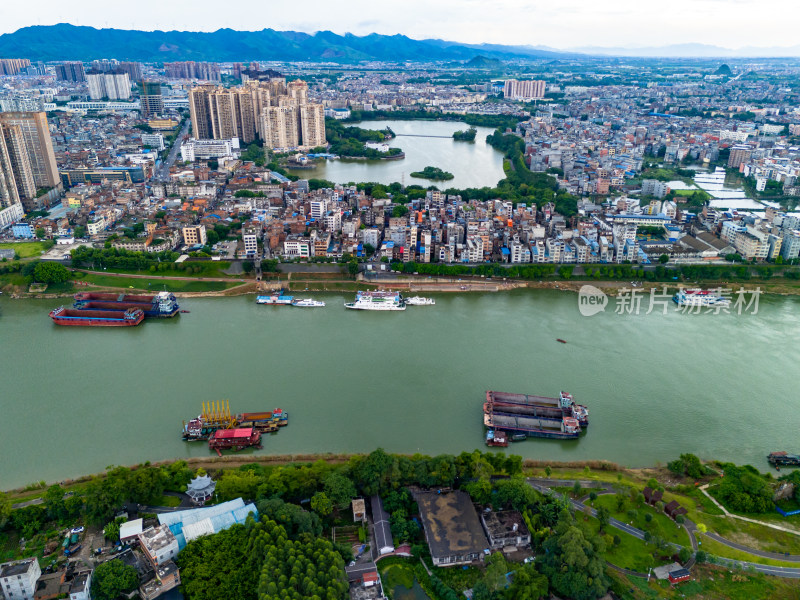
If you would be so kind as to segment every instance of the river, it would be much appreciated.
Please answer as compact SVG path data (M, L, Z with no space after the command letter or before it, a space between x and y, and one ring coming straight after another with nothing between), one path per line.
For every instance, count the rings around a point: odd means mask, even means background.
M758 314L687 315L682 313L619 315L610 310L590 317L581 317L574 293L523 289L501 293L436 295L436 305L392 313L349 312L341 306L352 295L314 294L328 303L324 309L257 306L253 297L183 299L180 304L191 313L126 329L56 327L46 315L59 301L0 299L0 364L2 371L0 434L0 489L9 489L39 480L54 481L103 470L108 465L212 455L205 444L180 441L181 421L199 414L202 401L229 399L232 411L256 411L282 407L290 412L289 426L264 440L262 453L367 452L380 446L391 452L456 453L483 448L482 403L487 389L555 396L563 389L590 408L591 425L578 441L529 440L514 444L508 451L541 461L605 459L634 467L667 462L683 452L766 467L765 455L774 450L800 451L795 410L797 362L796 333L800 328L799 299L788 297L762 297Z
M318 178L340 183L373 181L386 184L404 181L406 185L417 184L426 187L434 184L441 189L495 186L504 176L502 165L503 154L486 144L486 136L494 132L494 128L479 126L475 142L457 142L452 139L453 132L468 129L469 125L462 122L442 121L423 121L383 120L359 122L352 125L368 129L381 130L389 127L398 135L387 145L402 148L406 158L399 160L365 160L341 159L318 162L314 169L296 169L293 173L304 178ZM427 166L437 167L454 174L454 179L442 182L437 182L410 177L411 172L420 171ZM441 137L419 137L415 136L445 136Z

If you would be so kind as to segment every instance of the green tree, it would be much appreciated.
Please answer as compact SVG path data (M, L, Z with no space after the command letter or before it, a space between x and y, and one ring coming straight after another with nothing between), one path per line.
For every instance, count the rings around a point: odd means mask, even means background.
M323 517L330 515L333 511L333 503L328 497L325 492L317 492L312 497L310 503L311 508L318 514Z
M35 233L36 237L41 239L45 237L46 233L44 229L42 228L36 228Z
M117 600L120 594L127 593L135 589L138 584L138 576L135 568L125 564L120 560L114 559L101 564L93 571L91 590L92 597L96 600Z
M347 263L348 273L353 276L357 275L359 268L358 263L356 260L352 260Z
M355 485L351 479L337 472L333 472L326 476L323 481L324 492L336 508L343 508L347 507L356 495Z
M59 485L53 485L48 488L43 498L45 508L49 518L55 521L62 521L67 515L67 513L64 498L64 489Z
M43 283L62 283L68 281L71 275L69 270L60 263L40 261L36 263L33 274L35 281Z
M665 264L669 262L669 257L667 254L663 254L659 256L659 263L661 264Z
M0 491L0 529L2 529L8 521L12 508L12 503L8 496L4 493Z
M505 593L506 600L537 600L548 596L549 588L548 580L546 576L538 572L534 564L530 563L516 568L511 584Z

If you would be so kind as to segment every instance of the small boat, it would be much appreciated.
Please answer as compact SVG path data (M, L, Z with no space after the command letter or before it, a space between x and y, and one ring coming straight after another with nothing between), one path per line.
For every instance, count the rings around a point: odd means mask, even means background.
M416 296L404 299L405 304L414 306L435 305L435 300L432 298L428 298Z
M494 447L507 447L509 443L508 435L502 431L490 429L486 434L486 439L485 439L487 446Z
M513 434L511 437L512 441L522 441L526 440L528 436L525 434Z
M180 310L180 313L188 314L191 312L188 310Z
M310 299L299 299L292 302L292 306L299 307L324 307L326 302Z
M565 340L558 338L557 341L563 344L566 344L567 342Z

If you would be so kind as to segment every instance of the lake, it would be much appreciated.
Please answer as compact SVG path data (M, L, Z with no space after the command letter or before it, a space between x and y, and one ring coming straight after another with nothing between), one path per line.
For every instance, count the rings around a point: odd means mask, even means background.
M529 440L514 444L507 451L540 461L604 459L636 467L668 462L683 452L766 467L765 455L774 450L800 451L795 410L797 361L796 333L800 327L800 300L790 297L762 297L758 314L687 315L675 312L632 315L616 314L611 308L591 317L580 316L576 295L564 292L520 289L512 292L436 295L436 306L409 307L405 312L380 313L345 310L342 305L352 294L313 294L328 303L318 310L256 305L254 297L181 299L181 305L191 313L126 329L58 327L46 316L59 300L0 300L0 363L2 370L0 437L0 489L10 489L40 480L54 481L150 460L213 456L205 444L180 441L181 422L200 414L202 402L229 399L232 412L286 409L290 414L289 426L265 438L262 453L368 452L380 446L391 452L456 453L483 448L482 406L486 389L554 396L564 389L591 410L589 430L578 441Z
M398 135L387 145L402 148L406 158L399 160L372 160L340 159L319 162L313 169L289 169L295 174L303 178L320 178L340 183L373 181L386 184L405 181L406 185L417 184L426 187L434 184L441 189L495 186L504 176L502 165L503 153L496 150L486 143L486 137L496 129L488 127L478 127L475 142L455 142L451 136L455 131L469 129L467 123L447 121L424 121L382 120L349 124L368 129L379 130L389 127ZM411 172L420 171L427 166L437 167L454 174L454 179L442 182L437 182L410 177ZM415 136L445 136L441 137L419 137Z

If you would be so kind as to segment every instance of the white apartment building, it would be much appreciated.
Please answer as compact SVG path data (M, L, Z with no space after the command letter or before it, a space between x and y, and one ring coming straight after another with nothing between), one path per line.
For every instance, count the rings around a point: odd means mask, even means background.
M466 249L467 255L467 262L472 263L478 263L483 262L484 246L482 238L476 235L471 235L467 237Z
M101 216L96 219L87 223L86 230L88 235L91 236L97 235L103 231L108 227L108 223L105 216Z
M131 96L131 84L128 72L105 72L103 73L87 73L86 78L88 86L90 98L93 100L99 100L105 98L113 101L117 100L128 100Z
M296 238L294 239L288 239L284 241L284 256L288 258L310 258L311 249L310 240L303 238Z
M258 232L253 229L248 229L242 233L242 237L244 248L244 255L249 258L257 255L258 251Z
M206 160L216 158L225 158L238 156L240 148L240 143L239 138L235 137L230 139L222 139L218 140L214 139L189 139L182 144L180 149L181 155L181 160L185 162L193 162L196 160Z
M0 565L0 585L6 600L33 600L36 588L36 583L41 575L41 570L36 557L22 560L4 563Z
M160 525L156 527L150 527L138 535L140 546L154 568L176 558L179 551L179 545L176 538L167 525Z
M83 571L75 575L69 587L69 600L91 600L90 589L91 591L91 571Z
M163 134L158 133L154 134L149 134L143 133L141 136L143 146L148 146L157 150L161 151L165 149L165 142Z

